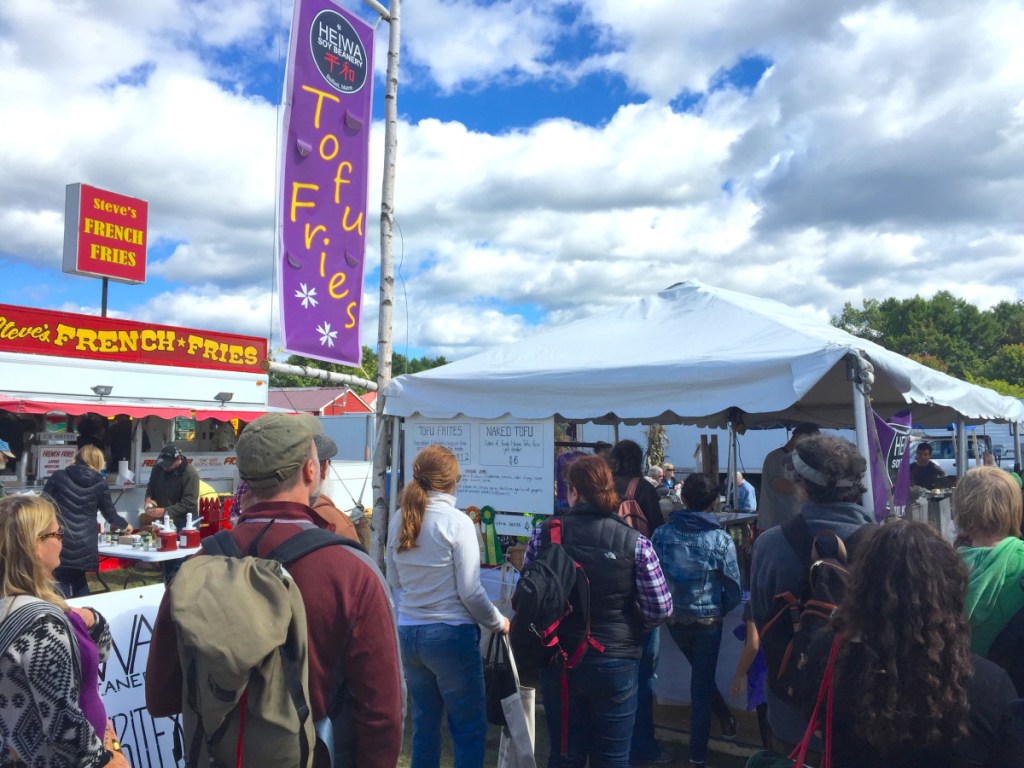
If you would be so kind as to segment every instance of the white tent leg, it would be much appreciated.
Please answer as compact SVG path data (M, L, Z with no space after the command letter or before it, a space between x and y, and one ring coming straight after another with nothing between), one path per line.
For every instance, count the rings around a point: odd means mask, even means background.
M1012 427L1014 450L1014 457L1015 467L1020 466L1022 462L1021 453L1020 423L1014 422Z
M861 391L857 381L852 381L852 399L858 451L868 463L868 468L864 477L864 483L866 490L861 502L863 507L870 510L874 513L874 501L872 480L870 468L872 461L868 431L866 397Z
M966 426L964 418L958 415L956 423L957 444L956 445L957 452L956 465L957 474L958 478L963 477L968 468L968 446L966 436Z
M736 432L731 422L729 423L729 446L728 450L726 494L727 501L731 509L738 510L738 487L736 483L736 472L738 471L737 460L737 437Z
M398 506L398 477L401 469L400 464L401 451L400 438L400 419L394 416L391 420L392 435L391 436L391 467L390 488L389 495L390 499L389 508L390 513L389 517L393 516Z

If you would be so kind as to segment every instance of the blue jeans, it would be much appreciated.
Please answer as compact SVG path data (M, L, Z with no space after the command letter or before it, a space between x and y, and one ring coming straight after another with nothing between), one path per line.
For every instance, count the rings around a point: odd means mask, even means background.
M712 713L721 720L728 719L731 713L715 682L715 677L722 634L722 622L718 621L711 625L697 624L671 624L667 626L673 639L691 665L691 721L690 762L703 763L706 757Z
M79 597L91 595L85 571L81 569L68 568L61 566L54 570L54 578L57 582L65 598L69 599Z
M638 685L636 714L631 743L630 756L633 761L651 760L660 754L660 747L656 740L653 713L653 692L657 677L656 673L658 662L660 639L659 628L646 632L642 648L642 654L638 666Z
M411 768L439 768L441 751L440 732L442 711L446 709L449 729L452 736L455 768L481 768L484 762L487 730L483 668L479 647L479 630L475 624L450 625L440 623L426 625L397 627L406 680L410 696L413 728Z
M539 677L550 739L549 768L582 768L590 760L590 768L628 768L636 702L638 659L605 658L591 650L576 667L567 671L568 693L568 753L561 756L562 713L561 694L561 668L556 666L542 668Z

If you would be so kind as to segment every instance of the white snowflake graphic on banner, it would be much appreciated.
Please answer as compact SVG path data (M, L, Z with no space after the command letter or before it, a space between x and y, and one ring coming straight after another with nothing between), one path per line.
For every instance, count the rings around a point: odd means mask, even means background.
M315 307L318 302L315 297L316 295L316 287L308 288L305 283L300 283L300 287L295 293L295 298L301 299L301 303L303 307L308 309L311 306Z
M327 345L330 347L334 347L334 342L339 332L331 329L330 323L325 321L322 325L316 327L316 331L320 334L320 341L321 345Z

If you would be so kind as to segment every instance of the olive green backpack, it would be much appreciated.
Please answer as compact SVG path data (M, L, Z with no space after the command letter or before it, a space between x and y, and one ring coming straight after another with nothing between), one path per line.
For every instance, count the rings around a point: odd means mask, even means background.
M254 556L259 538L244 556L228 531L203 540L204 556L192 558L183 565L169 587L171 618L177 629L179 658L183 677L183 725L188 766L259 768L270 766L311 767L316 740L308 691L308 654L306 617L302 595L283 567L318 549L335 544L359 546L322 529L307 529L291 537L264 558Z

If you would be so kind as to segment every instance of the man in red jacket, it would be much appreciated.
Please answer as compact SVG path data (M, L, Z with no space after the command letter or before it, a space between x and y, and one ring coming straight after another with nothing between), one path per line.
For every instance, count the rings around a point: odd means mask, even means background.
M351 547L329 545L287 566L304 599L307 621L309 660L309 693L314 722L330 715L335 727L335 767L394 768L400 752L402 729L402 691L395 625L389 595L378 569L366 555ZM258 553L264 556L296 533L311 526L326 528L327 524L312 508L319 490L320 467L313 437L323 431L318 420L310 416L272 413L261 417L244 428L236 447L238 472L254 496L231 533L244 553L259 536ZM181 711L182 678L175 627L171 620L169 600L166 592L156 620L146 675L146 704L153 717L171 716ZM327 751L318 743L314 767L329 766ZM244 638L234 638L226 627L224 642L245 642Z

